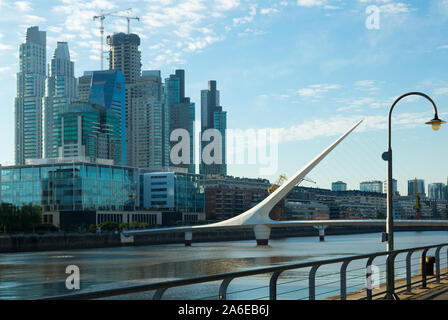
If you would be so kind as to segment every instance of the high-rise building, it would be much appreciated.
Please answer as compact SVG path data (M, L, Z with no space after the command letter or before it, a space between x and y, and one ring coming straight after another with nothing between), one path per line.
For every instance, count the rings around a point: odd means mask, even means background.
M424 180L420 179L412 179L413 180L408 180L408 196L413 196L416 194L415 189L415 180L417 181L418 194L421 196L425 197L426 196L425 189L425 184Z
M159 69L158 70L143 71L142 75L132 86L132 94L128 111L129 116L127 129L128 137L128 146L127 150L128 164L135 167L146 168L161 168L169 166L169 111L164 102L163 93L163 87Z
M134 146L131 144L134 138L134 134L132 124L132 119L136 117L132 113L132 100L135 96L133 87L140 77L141 75L141 52L139 51L140 39L138 35L134 34L117 33L107 37L107 42L109 46L109 69L114 70L120 70L123 75L124 75L126 83L125 102L125 134L126 140L124 146L127 149L125 154L131 156L134 152ZM138 93L135 97L139 97ZM130 160L134 163L134 159Z
M120 120L120 129L121 161L115 163L120 164L126 164L126 123L125 112L126 108L125 101L125 79L120 70L107 70L105 71L101 71L85 72L83 76L79 78L78 93L78 97L81 102L87 102L105 107L109 111L117 115Z
M142 64L141 63L141 53L138 49L140 43L140 39L138 35L134 34L117 33L113 35L107 36L107 42L109 46L109 70L120 70L126 78L126 84L130 84L136 82L139 77L140 77Z
M383 191L383 183L380 181L366 181L360 183L360 191L371 192L382 193Z
M346 191L347 189L347 184L341 181L336 181L338 182L333 182L332 185L332 191Z
M42 137L42 104L45 93L46 67L46 32L40 31L38 27L31 27L27 29L25 43L20 45L19 54L19 71L17 74L17 96L15 99L15 163L23 165L26 159L31 159L42 158L43 152Z
M397 180L396 179L392 179L392 186L393 186L392 190L393 194L398 194ZM387 194L387 180L383 182L383 193Z
M177 167L186 168L190 174L195 172L194 155L194 132L195 110L195 103L190 102L190 98L185 96L185 70L176 70L174 74L170 75L170 77L165 79L165 102L170 114L170 134L177 129L182 129L187 131L189 136L189 152L188 163L184 163L176 164L170 161L170 166ZM177 143L175 142L171 142L171 147Z
M49 73L46 83L46 92L43 105L43 119L44 141L44 158L58 157L58 150L56 142L54 138L57 128L61 124L54 121L59 113L65 109L68 105L76 99L77 93L76 88L77 84L77 80L74 75L74 63L70 59L68 44L65 42L57 42L57 46L54 52L53 57L48 67Z
M114 160L114 164L120 164L122 159L121 136L121 118L112 110L102 106L85 102L76 102L71 104L57 116L57 120L61 123L59 130L55 138L56 139L60 158L80 157L85 157L93 160L100 159L107 159Z
M211 129L217 129L221 134L221 155L220 159L217 159L216 163L208 164L205 163L201 156L200 170L200 174L211 175L226 175L227 173L226 158L225 160L226 152L226 146L225 139L227 124L227 115L220 105L220 92L217 90L216 81L212 80L208 82L208 89L201 91L201 154L202 156L202 151L207 144L212 142L206 142L202 141L202 138L206 130Z
M447 192L446 185L442 183L431 183L433 184L428 184L428 195L429 199L436 200L443 200L441 201L447 200Z

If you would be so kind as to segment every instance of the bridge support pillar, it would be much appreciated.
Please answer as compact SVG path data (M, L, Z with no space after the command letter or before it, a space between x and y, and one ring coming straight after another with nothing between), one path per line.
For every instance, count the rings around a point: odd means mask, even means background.
M185 232L185 236L184 240L185 246L191 246L192 242L192 234L193 236L192 232Z
M325 230L327 227L328 226L324 226L320 225L321 226L314 226L314 228L316 228L319 232L319 241L323 242L324 240L325 242Z
M265 225L256 225L254 228L255 237L257 242L257 245L268 245L268 243L270 236L271 229L269 226Z
M124 233L120 233L120 243L124 245L133 245L134 243L134 236L126 236L122 234Z

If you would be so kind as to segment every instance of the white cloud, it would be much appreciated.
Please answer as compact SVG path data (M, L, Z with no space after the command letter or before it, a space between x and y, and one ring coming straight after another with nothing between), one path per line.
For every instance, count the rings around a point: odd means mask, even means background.
M274 8L264 8L260 10L260 14L265 15L276 13L280 12L279 11L278 9Z
M14 2L14 5L19 11L24 12L28 12L34 10L31 7L31 2L27 1L18 1Z
M388 126L388 115L356 115L354 116L336 116L325 119L320 119L308 121L298 125L287 128L278 128L281 141L294 141L311 140L315 138L333 136L342 134L353 125L360 120L364 120L363 122L357 130L358 132L380 130L386 130ZM395 127L412 128L420 126L424 126L424 122L429 118L428 113L400 113L392 118Z
M433 95L443 95L448 94L448 87L441 87L443 88L438 88L434 89L433 93L435 94Z
M219 10L225 10L223 11L234 9L239 6L240 6L240 1L238 0L216 0L216 8Z
M15 49L14 47L10 45L2 44L0 42L0 52L3 51L11 50Z
M322 6L326 4L326 1L324 0L298 0L297 3L298 6L309 7L318 6Z
M315 84L309 86L305 88L302 88L296 91L297 94L303 97L311 97L315 98L319 97L322 93L326 93L330 90L339 89L341 86L337 84Z
M44 22L47 20L44 18L39 16L33 15L31 15L27 14L22 17L22 21L26 22L27 23L33 24L34 23L39 23Z

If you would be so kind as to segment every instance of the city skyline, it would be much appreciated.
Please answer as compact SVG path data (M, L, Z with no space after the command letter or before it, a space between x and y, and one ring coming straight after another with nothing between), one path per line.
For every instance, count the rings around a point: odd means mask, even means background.
M446 119L448 85L444 80L442 64L447 55L447 42L441 31L446 24L447 4L439 0L424 4L407 4L397 1L355 1L351 5L338 1L303 1L251 4L244 1L234 1L226 7L223 2L214 2L212 6L221 14L218 26L229 27L218 40L198 44L198 50L182 41L178 52L167 54L167 42L157 41L167 32L143 19L141 24L133 23L130 30L142 36L142 69L160 69L165 75L179 68L187 70L190 80L186 90L192 101L198 103L200 91L210 79L217 79L224 94L222 103L228 112L228 128L279 128L282 132L279 150L278 173L268 177L273 182L281 171L289 176L322 145L360 118L365 118L365 125L332 156L336 161L323 162L310 177L321 187L330 188L330 183L343 177L350 190L361 181L385 179L385 163L379 157L386 147L386 115L393 98L406 91L421 90L433 97L440 110L441 119ZM393 125L394 171L400 193L406 194L406 181L416 176L424 178L427 183L446 181L446 151L443 147L447 137L445 128L436 133L420 124L431 118L430 106L419 105L422 100L411 99L401 102ZM91 17L84 18L85 26L73 23L73 29L62 22L63 18L73 18L75 14L120 9L123 4L118 1L93 1L89 6L82 0L76 9L71 1L65 1L66 8L73 8L72 12L67 11L56 1L47 1L39 8L26 1L1 1L0 10L17 10L24 13L29 25L39 25L41 30L48 30L47 52L52 52L57 41L67 40L74 56L76 77L86 70L99 70L99 54L81 60L82 53L99 47L97 24L90 21ZM10 34L2 33L0 39L2 59L1 72L2 85L1 94L3 106L12 106L10 92L15 91L13 78L4 76L8 71L15 77L17 60L8 61L23 39L16 38L26 30L19 22L1 30L11 30ZM207 30L202 33L196 29L202 25L216 35L221 30L213 29L202 16L206 4L199 2L166 3L162 5L149 4L165 13L181 6L197 14L199 20L191 32L205 37ZM13 129L7 121L3 124L4 134L2 164L11 163L13 158ZM365 26L367 4L376 4L381 10L380 30L369 30ZM259 177L256 166L228 165L228 173L235 176ZM106 34L125 30L124 21L106 19ZM134 3L136 13L147 18L150 14L147 6L138 7ZM440 18L429 21L425 14L430 12ZM148 49L158 45L165 48L165 60L158 48ZM325 51L320 46L325 39L335 39L327 42ZM440 147L435 158L431 144ZM294 26L293 31L287 32L288 23ZM10 109L4 116L12 121ZM313 22L313 18L319 20L319 25ZM227 59L231 53L236 59ZM308 29L299 28L307 23ZM163 24L168 22L154 19ZM289 49L290 53L280 52Z

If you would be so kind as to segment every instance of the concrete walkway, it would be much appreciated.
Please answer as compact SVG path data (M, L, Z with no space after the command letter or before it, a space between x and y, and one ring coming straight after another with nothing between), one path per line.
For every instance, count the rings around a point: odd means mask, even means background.
M433 276L427 276L427 288L421 288L421 283L413 285L411 294L406 292L406 287L396 290L399 300L448 300L448 279L447 275L448 269L443 269L441 272L441 279L440 283L430 283L435 280ZM347 300L360 300L366 298L366 290L364 289L347 293ZM386 284L381 284L379 288L371 290L373 295L386 290ZM406 285L406 279L400 279L395 281L395 287L398 288ZM416 275L412 277L411 283L421 280L421 275ZM372 297L372 300L380 300L384 298L384 294ZM339 295L324 299L325 300L340 300L340 296Z

